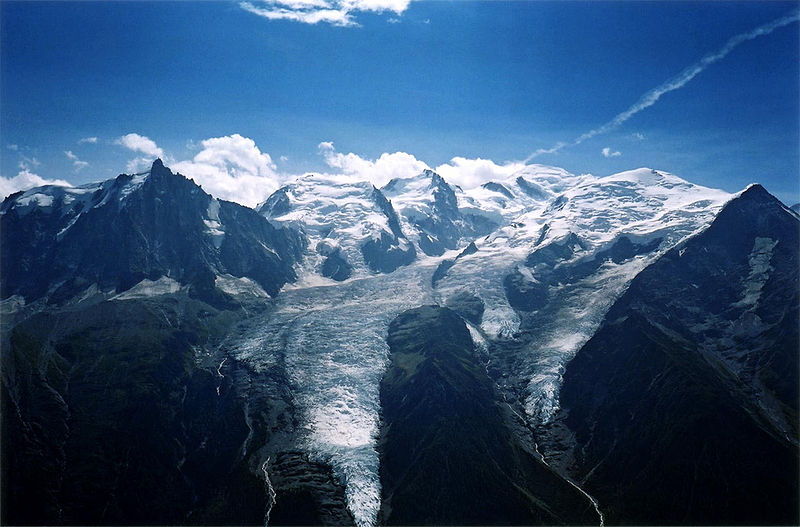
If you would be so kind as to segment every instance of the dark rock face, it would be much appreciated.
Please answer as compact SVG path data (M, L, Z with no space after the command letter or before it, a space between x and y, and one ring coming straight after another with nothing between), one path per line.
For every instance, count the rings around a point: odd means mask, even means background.
M432 276L432 285L435 287L438 281L445 277L447 273L457 262L457 261L465 256L476 253L478 250L474 242L470 242L456 257L455 259L442 260L440 264L437 267Z
M548 293L550 287L557 284L570 284L585 278L595 272L607 261L622 263L638 255L652 252L658 248L663 239L657 238L642 244L635 244L626 236L619 237L610 247L576 261L569 261L579 252L586 249L585 243L572 232L562 240L547 245L531 253L525 261L525 266L531 268L531 273L535 280L530 280L517 268L504 278L504 287L509 304L516 309L524 312L535 311L547 305L550 299Z
M281 216L291 211L291 203L287 193L287 187L282 187L276 191L263 203L256 208L257 212L269 218Z
M373 187L372 198L387 218L391 233L381 232L380 237L368 240L360 247L365 261L372 271L389 273L404 265L408 265L416 259L416 251L413 245L407 241L406 237L401 228L397 214L393 207L380 190Z
M503 408L497 404L492 383L475 354L469 333L459 315L445 308L427 306L403 312L390 324L388 339L393 362L381 383L381 402L384 421L380 448L381 454L382 510L383 522L390 525L439 524L513 524L594 523L597 518L589 502L573 488L540 462L509 430Z
M378 206L383 213L387 218L389 227L393 235L398 238L404 238L406 237L401 228L398 216L391 204L379 189L373 187L372 196L371 194L372 199Z
M3 524L144 525L152 524L263 525L268 513L272 524L352 525L341 483L334 480L330 467L296 452L297 415L285 370L281 365L258 373L225 353L221 344L241 320L242 312L218 310L181 292L145 300L107 301L92 304L47 309L14 327L2 355L2 436L0 460Z
M361 246L361 251L365 261L372 271L378 272L389 273L401 266L407 265L413 261L416 256L416 252L412 244L408 243L401 244L400 239L383 231L377 239L370 239Z
M344 490L334 479L328 466L310 461L307 456L296 452L286 452L278 455L275 462L271 467L271 483L277 490L276 501L269 514L269 525L296 525L300 526L319 525L353 525L354 519L347 511Z
M347 279L351 276L353 268L351 264L346 259L338 249L328 254L323 263L321 274L326 277L329 277L337 281L342 281Z
M798 318L800 314L798 284L800 221L760 186L753 186L726 206L707 230L666 253L634 279L630 287L608 313L602 327L567 366L561 393L561 411L549 433L553 444L564 443L564 425L572 432L573 448L564 458L572 474L598 499L609 523L714 524L798 524Z
M171 172L157 159L143 183L134 186L133 176L123 175L103 183L88 200L77 200L58 189L44 190L54 198L52 207L37 207L29 213L21 213L15 195L6 199L0 207L0 250L3 254L0 277L0 296L22 295L29 301L47 295L55 302L74 296L95 282L102 289L125 290L142 280L167 276L183 284L191 284L205 299L212 290L214 275L225 273L253 278L270 294L276 294L282 285L295 279L292 264L300 257L302 242L297 232L275 227L252 210L233 203L214 200L192 181Z
M480 325L485 308L484 302L478 297L473 295L466 291L463 291L448 298L447 303L447 307L451 309L470 322L476 325Z
M224 328L231 315L184 297L156 305L135 301L99 303L89 308L54 310L34 316L13 329L8 348L3 351L2 416L2 520L4 524L152 524L156 523L261 524L267 501L262 482L249 471L240 454L249 432L241 401L236 398L229 381L196 366L193 348Z
M549 194L537 184L531 182L520 176L516 180L516 182L520 188L524 192L531 197L535 199L542 200L546 200L549 196Z
M430 180L428 188L431 192L432 200L430 204L430 211L421 216L410 219L419 236L419 249L428 256L440 256L447 250L456 249L464 239L473 239L488 234L497 228L497 224L483 216L460 210L454 189L441 176L430 170L426 170L419 176ZM398 180L392 180L383 189L390 192L399 184Z
M506 187L501 184L494 182L487 182L482 185L482 187L488 190L501 194L509 199L513 199L513 195Z

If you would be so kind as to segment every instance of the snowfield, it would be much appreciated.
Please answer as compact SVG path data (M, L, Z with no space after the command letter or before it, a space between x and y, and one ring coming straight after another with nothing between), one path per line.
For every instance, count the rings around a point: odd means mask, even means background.
M394 180L378 191L371 183L341 176L303 175L281 188L257 209L272 222L300 229L308 243L304 258L296 267L298 279L272 298L250 278L218 273L215 286L231 295L269 302L269 307L229 346L235 358L261 371L276 367L284 368L300 415L300 442L311 458L328 462L345 489L347 504L359 527L371 527L377 523L381 495L377 443L380 420L379 382L390 360L386 336L390 321L404 310L426 304L446 305L455 295L479 297L485 308L481 323L468 326L481 355L491 367L502 393L520 404L531 427L549 422L559 406L559 393L566 364L595 332L608 309L640 271L669 249L708 226L731 194L692 184L668 173L643 168L603 177L571 174L559 168L531 165L510 177L467 190L449 185L431 171ZM89 207L120 205L147 179L146 173L74 188L51 186L26 191L5 202L2 212L58 214L59 239ZM403 252L415 244L415 260L386 275L370 270L361 251L366 242L379 243L387 234ZM759 238L751 251L749 279L742 286L741 306L754 305L768 276L774 240ZM143 281L113 298L119 300L175 293L182 288L175 280L165 277ZM219 201L211 200L203 218L206 234L218 250L227 234L219 216ZM320 275L323 260L338 250L352 267L352 273L340 282ZM427 256L419 245L422 237L448 239L447 250L439 256ZM525 307L515 304L508 291L536 297ZM517 343L513 353L508 353L508 343ZM461 252L472 242L477 250Z
M527 420L534 426L548 421L557 409L561 376L568 361L593 334L608 309L640 271L669 248L706 227L730 196L724 192L697 186L665 172L641 169L601 178L574 175L553 167L532 166L508 179L465 191L455 186L459 209L494 219L500 226L492 234L476 240L462 239L461 248L474 241L478 251L455 259L459 249L431 258L418 251L416 261L387 275L369 272L357 249L362 240L390 227L370 196L373 186L363 182L339 183L321 176L304 176L285 188L292 210L273 219L301 227L311 242L296 284L287 285L275 301L276 309L238 345L237 358L266 369L283 360L303 415L303 443L309 455L330 463L337 478L345 485L348 506L359 526L375 526L380 505L380 485L376 444L380 419L379 383L390 358L385 336L391 320L406 309L429 303L445 304L454 294L468 292L482 299L485 310L480 328L469 326L474 340L480 344L482 357L508 372L503 390L523 396ZM537 269L523 265L533 251L566 240L572 234L579 240L571 257L557 265L572 266L590 261L625 235L634 244L654 243L655 250L616 262L609 259L574 280L549 286L549 303L537 311L521 313L510 306L502 281L515 269L530 282L537 282ZM393 181L381 189L397 212L403 229L415 243L414 222L435 213L428 175ZM339 283L319 275L320 255L314 248L321 243L339 247L355 265L353 277ZM525 317L529 340L524 350L512 358L492 356L492 341L516 338ZM434 288L431 277L443 260L456 261ZM759 267L759 256L754 256L754 269Z

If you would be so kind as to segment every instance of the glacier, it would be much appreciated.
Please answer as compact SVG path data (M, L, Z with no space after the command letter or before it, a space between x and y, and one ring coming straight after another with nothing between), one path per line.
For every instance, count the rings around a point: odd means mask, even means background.
M665 251L707 226L731 195L694 185L668 173L641 169L599 178L588 175L576 176L557 168L533 165L507 179L473 189L453 188L460 211L479 212L500 224L491 234L477 239L462 239L459 248L437 257L424 255L386 275L369 271L357 249L358 243L391 228L369 194L375 190L370 183L307 175L281 189L285 198L267 200L272 221L299 227L310 242L307 256L298 268L298 282L286 285L262 318L254 321L235 348L235 357L259 371L280 365L285 368L302 418L300 443L311 458L327 462L345 489L347 505L359 527L373 526L377 522L381 496L377 445L380 423L379 383L390 358L385 338L390 321L404 310L426 304L445 304L454 295L467 292L481 299L485 309L480 325L467 325L481 357L498 372L498 387L508 400L520 400L530 427L547 423L558 409L558 395L565 366L596 330L609 307L624 292L632 278ZM616 262L608 259L575 279L548 285L549 302L537 310L523 312L511 307L503 285L505 277L515 270L531 284L542 278L538 268L524 265L528 255L549 245L577 239L570 258L558 263L556 269L579 268L625 236L637 244L654 243L655 250ZM398 212L401 227L410 242L419 243L414 221L436 212L426 174L388 184L384 192ZM354 275L340 283L320 275L321 245L338 247L354 265ZM523 331L527 335L522 352L509 354L502 343L517 340ZM444 260L454 262L435 286L430 278ZM478 251L454 258L471 241Z

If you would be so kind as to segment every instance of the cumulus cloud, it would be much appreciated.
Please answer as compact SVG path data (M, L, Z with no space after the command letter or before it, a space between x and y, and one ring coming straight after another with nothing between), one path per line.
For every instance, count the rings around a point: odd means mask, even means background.
M491 160L478 158L472 159L461 157L454 157L450 162L436 167L435 171L441 175L448 183L455 184L465 189L477 187L489 181L507 178L525 167L524 163L510 162L500 165Z
M252 139L236 134L207 139L200 142L201 149L192 159L171 164L173 169L190 178L203 187L205 191L217 197L252 207L263 201L278 188L278 176L275 165L268 153L261 151Z
M164 157L164 152L154 141L147 137L134 133L130 133L117 139L115 143L135 152L138 152L153 157Z
M567 146L576 146L593 137L604 134L617 128L640 112L656 104L663 95L681 88L713 64L724 58L737 47L743 43L771 33L777 29L800 21L800 10L798 10L746 32L738 34L732 37L719 49L704 56L700 60L686 68L677 75L642 95L638 101L606 123L581 135L571 143L560 143L550 149L540 149L528 156L526 162L544 153L555 153Z
M114 143L137 153L144 154L129 160L126 165L126 172L130 174L146 171L150 166L155 158L161 158L168 161L165 157L164 151L150 138L136 133L130 133L118 138Z
M621 152L617 151L612 151L610 147L604 147L601 151L602 155L607 158L621 156Z
M359 26L353 17L353 12L366 11L380 13L386 11L390 11L398 15L402 14L408 7L410 0L266 0L260 2L242 1L239 5L244 10L270 20L289 20L309 24L326 23L336 26L346 27Z
M369 181L379 188L393 179L413 177L429 167L425 162L406 152L383 153L376 159L368 159L353 153L344 154L336 151L332 142L321 142L318 147L320 153L329 167L338 171L342 174ZM476 158L454 157L448 162L432 168L448 182L464 189L475 188L489 181L508 178L526 167L524 162L508 162L499 164L489 159Z
M34 173L27 168L23 168L16 176L9 178L0 176L0 197L4 198L13 193L18 191L46 185L71 186L67 181L56 179L45 179Z
M394 178L410 177L418 174L429 166L425 163L417 159L412 155L404 152L384 153L378 158L374 160L370 160L353 153L344 154L336 151L332 142L323 142L318 145L319 152L328 166L338 170L347 175L356 176L362 179L372 182L375 186L379 187L384 185Z
M345 175L369 181L379 188L393 179L412 177L431 167L411 154L403 152L384 153L376 159L368 159L353 153L344 154L336 151L332 142L323 142L318 145L319 151L328 166ZM475 188L489 181L505 179L526 168L525 162L508 162L499 164L489 159L476 158L454 157L449 161L432 169L443 177L448 183L460 186L463 189Z
M73 166L76 171L79 171L88 166L89 164L88 162L80 160L77 155L70 151L64 151L64 153L67 157L69 159L73 162Z
M95 144L98 142L98 138L93 136L91 137L86 137L82 138L77 142L80 144L88 143L91 144Z

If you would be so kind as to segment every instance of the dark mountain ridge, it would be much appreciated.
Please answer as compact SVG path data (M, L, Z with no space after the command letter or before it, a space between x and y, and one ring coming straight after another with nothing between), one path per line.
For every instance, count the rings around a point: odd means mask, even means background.
M282 285L295 279L293 265L300 257L303 242L296 232L274 226L252 210L234 203L214 199L192 181L167 169L160 160L156 160L148 173L135 176L121 175L81 194L47 186L29 198L30 191L9 196L0 206L0 251L3 255L0 273L0 298L21 294L28 301L47 296L57 302L79 294L95 283L99 290L123 291L145 279L171 278L181 284L192 286L197 294L207 297L214 296L214 279L219 273L251 278L273 296ZM25 199L48 199L51 205L28 210L24 207Z
M708 229L667 252L635 278L625 294L609 310L602 326L567 366L561 393L561 409L554 422L543 429L548 453L598 499L610 523L711 524L796 524L798 520L798 353L800 220L757 184L727 204Z

